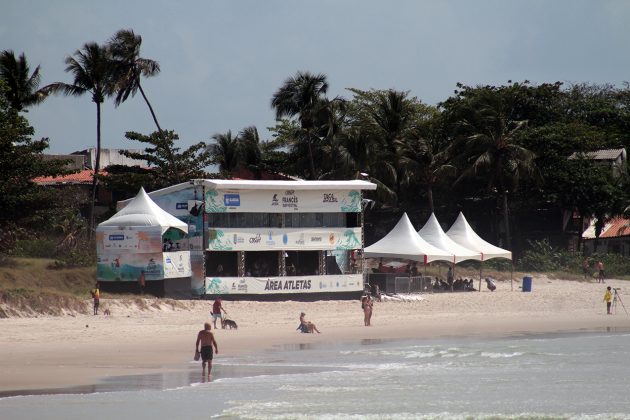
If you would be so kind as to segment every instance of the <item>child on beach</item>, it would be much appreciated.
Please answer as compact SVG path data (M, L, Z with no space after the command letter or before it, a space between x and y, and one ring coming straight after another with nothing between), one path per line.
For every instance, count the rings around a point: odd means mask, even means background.
M611 310L612 298L612 293L611 288L612 287L608 286L605 293L604 298L603 300L606 302L607 312L607 314L612 314Z

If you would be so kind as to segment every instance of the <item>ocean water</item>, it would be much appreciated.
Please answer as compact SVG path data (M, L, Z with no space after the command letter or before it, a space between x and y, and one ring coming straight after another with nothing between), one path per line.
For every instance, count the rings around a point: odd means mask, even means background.
M602 331L500 338L459 338L434 340L342 342L333 344L298 345L279 348L246 357L217 359L211 382L203 382L199 364L192 363L180 372L110 379L92 387L64 391L69 393L6 397L0 399L0 419L221 419L241 418L246 419L534 419L630 419L630 332Z

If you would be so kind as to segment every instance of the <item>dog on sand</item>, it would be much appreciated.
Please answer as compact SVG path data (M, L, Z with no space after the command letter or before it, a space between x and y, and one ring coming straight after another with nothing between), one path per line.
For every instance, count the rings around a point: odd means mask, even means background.
M223 319L222 322L222 328L225 329L238 329L237 323L235 321L228 319Z
M111 314L111 312L109 308L106 308L104 311L104 315L106 316L110 316Z

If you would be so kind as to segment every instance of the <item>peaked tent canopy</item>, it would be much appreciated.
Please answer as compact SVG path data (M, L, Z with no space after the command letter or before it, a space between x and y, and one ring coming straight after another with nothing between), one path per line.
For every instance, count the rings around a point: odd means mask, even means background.
M420 237L411 223L406 213L405 213L393 229L384 237L370 246L364 249L364 256L374 258L382 257L387 258L400 258L427 263L438 260L452 261L454 257L452 253L445 251L430 244Z
M99 224L98 227L137 226L162 226L162 233L171 228L175 228L187 233L188 231L188 225L159 207L147 194L141 186L139 193L122 209L109 219Z
M452 261L454 263L461 262L467 260L476 260L480 261L482 259L482 255L480 251L474 251L458 244L445 233L441 227L433 212L426 223L418 233L425 241L434 246L452 253L454 257Z
M495 246L487 242L477 235L476 233L468 223L463 214L460 212L459 216L448 231L446 232L447 236L460 245L471 250L476 251L481 253L481 261L483 261L495 258L501 258L512 259L512 252Z

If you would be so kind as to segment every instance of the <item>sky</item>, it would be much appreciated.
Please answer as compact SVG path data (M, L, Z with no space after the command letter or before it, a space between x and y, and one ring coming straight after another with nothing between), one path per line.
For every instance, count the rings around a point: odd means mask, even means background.
M0 49L24 53L32 69L41 65L42 86L54 82L72 83L71 75L65 72L64 59L89 42L105 43L120 29L132 29L143 38L141 56L160 62L161 73L142 82L162 127L179 133L179 147L185 148L200 141L210 142L212 135L230 130L235 134L247 126L256 125L263 140L271 138L267 128L275 125L275 115L270 105L271 97L287 78L299 71L326 74L329 84L328 97L352 97L347 88L403 90L433 106L452 95L457 83L501 85L511 81L583 83L609 83L619 86L630 78L630 1L621 0L427 0L228 0L178 1L156 0L5 0L0 7ZM50 153L68 153L96 146L96 107L88 94L82 97L52 96L26 114L38 137L50 138ZM102 106L102 148L137 148L141 145L124 138L125 131L149 134L157 129L140 94L115 108L111 99Z

